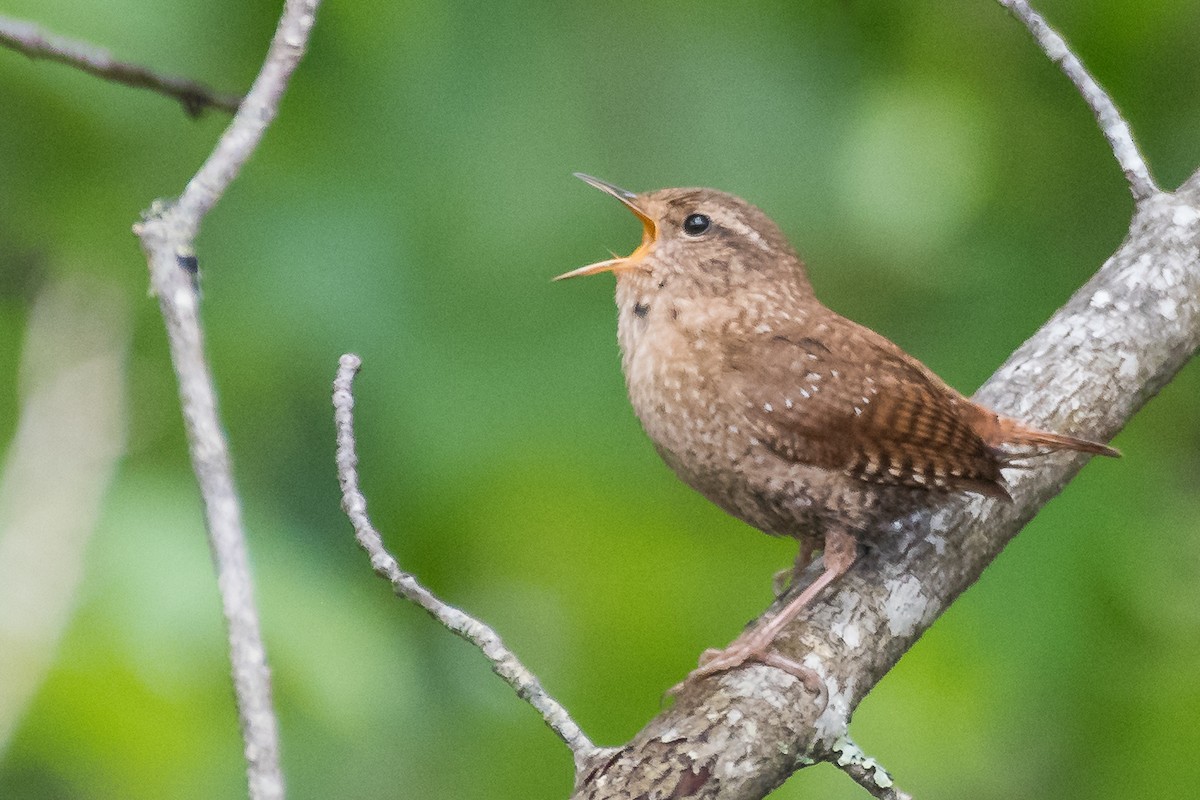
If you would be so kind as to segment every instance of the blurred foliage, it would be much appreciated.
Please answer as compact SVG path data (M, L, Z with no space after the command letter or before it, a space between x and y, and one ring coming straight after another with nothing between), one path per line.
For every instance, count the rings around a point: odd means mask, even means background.
M319 14L314 43L259 153L208 220L199 244L208 338L245 504L278 701L290 797L565 797L572 777L566 751L468 648L392 597L362 557L338 508L328 392L338 354L352 349L366 359L357 394L362 470L375 521L405 565L447 599L491 621L601 744L628 740L705 647L726 643L769 599L771 573L790 562L793 546L747 530L680 485L654 455L625 402L607 277L556 286L549 277L637 243L637 224L618 206L569 176L579 169L636 189L703 183L745 195L774 215L808 259L817 289L831 306L886 333L966 391L981 383L1121 242L1133 203L1110 153L1075 91L995 2L901 4L875 0L761 3L752 14L726 3L445 3L411 1L330 3ZM157 305L145 297L144 261L128 228L153 197L177 194L226 123L218 113L190 122L171 101L0 51L0 382L12 388L30 296L51 277L85 272L121 286L138 308L129 372L131 445L90 550L76 614L53 666L0 762L0 798L205 798L243 795L243 769L217 600ZM1091 464L894 670L855 715L855 738L918 797L1057 798L1188 796L1200 775L1200 411L1200 371L1190 366L1118 438L1124 460ZM1199 165L1200 4L1186 0L1046 0L1039 5L1124 108L1161 184L1174 187ZM121 56L232 89L249 85L275 23L278 3L10 0L4 12L101 44ZM861 798L861 789L822 766L794 777L774 797ZM0 391L0 442L16 428L17 392Z

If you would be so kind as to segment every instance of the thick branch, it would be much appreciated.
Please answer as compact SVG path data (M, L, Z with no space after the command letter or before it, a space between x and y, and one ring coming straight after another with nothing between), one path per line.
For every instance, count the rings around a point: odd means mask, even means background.
M575 798L632 798L646 796L705 798L760 798L802 765L840 757L834 749L858 703L959 594L968 588L1028 520L1066 484L1086 462L1083 456L1055 455L1041 460L1036 468L1005 472L1016 502L1007 504L981 498L957 499L897 521L824 599L777 640L783 655L801 661L824 679L829 695L827 706L814 705L796 678L764 666L750 666L686 688L674 707L655 718L606 766L585 776ZM1182 367L1200 345L1200 173L1175 195L1158 194L1140 204L1126 241L1085 286L1007 361L975 397L979 402L1039 427L1107 440Z
M142 66L119 60L106 50L93 45L49 32L31 23L0 17L0 44L22 53L31 58L41 58L72 66L100 78L133 87L149 89L179 100L188 116L197 117L208 108L217 108L231 113L236 111L242 98L236 95L216 91L199 83L184 78L162 74Z

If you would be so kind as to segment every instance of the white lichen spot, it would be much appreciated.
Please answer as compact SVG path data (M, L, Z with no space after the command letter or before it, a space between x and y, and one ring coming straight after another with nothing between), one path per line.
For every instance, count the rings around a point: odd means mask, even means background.
M1119 367L1119 374L1122 379L1132 379L1137 376L1139 369L1139 361L1136 356L1129 354L1124 354Z
M771 403L764 403L763 408L764 412L769 413L773 412L773 407Z
M929 603L923 592L920 582L914 576L908 576L902 579L886 581L885 587L888 592L884 605L884 613L890 633L894 636L907 636L917 630L923 619Z
M729 425L727 429L729 433L735 435L739 434L740 430L737 425Z
M854 623L834 623L831 627L831 631L834 635L838 636L851 648L858 648L862 642L862 633L860 627Z
M862 763L865 759L865 754L849 739L843 736L838 738L832 746L832 750L839 755L836 761L837 765L843 767L856 763Z
M853 409L855 416L858 416L862 414L862 408L858 406L854 406Z
M839 371L835 369L830 372L831 376L836 379L841 377Z
M800 392L803 397L807 399L811 397L811 394L806 390L801 388Z
M844 735L839 737L832 745L832 749L837 755L836 764L842 767L857 765L865 772L870 774L870 779L877 787L885 789L890 788L893 784L892 779L878 762L874 759L869 757L852 741Z
M785 407L789 409L792 409L794 405L793 401L789 398L785 398Z
M1162 316L1168 320L1175 321L1178 316L1178 306L1175 300L1170 298L1163 298L1157 305L1157 309Z
M1178 226L1190 226L1196 223L1200 218L1200 211L1193 207L1180 205L1176 207L1172 216L1172 223Z
M1060 320L1048 328L1047 333L1048 337L1052 340L1065 340L1072 331L1072 326L1064 320ZM1036 357L1042 354L1035 354Z
M760 334L766 334L771 332L771 326L765 323L762 323L755 327L754 332Z
M1099 309L1108 306L1112 301L1112 296L1106 289L1099 289L1093 296L1090 301L1091 307Z

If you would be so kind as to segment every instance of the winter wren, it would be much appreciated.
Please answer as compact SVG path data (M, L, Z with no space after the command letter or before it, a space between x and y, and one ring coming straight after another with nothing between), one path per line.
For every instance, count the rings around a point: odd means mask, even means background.
M635 194L581 173L581 179L618 199L643 222L643 241L630 256L603 261L563 274L560 279L611 271L617 276L618 337L631 405L660 455L682 480L730 514L767 533L794 537L801 543L795 574L822 548L824 572L772 618L746 632L723 651L709 651L691 679L731 669L751 660L778 666L802 677L808 671L771 649L775 636L816 596L854 564L858 540L932 493L969 492L1010 500L1001 470L1011 459L1066 449L1113 456L1118 452L1102 444L1030 428L969 401L888 339L829 310L816 299L803 265L775 223L754 205L713 189L667 189Z

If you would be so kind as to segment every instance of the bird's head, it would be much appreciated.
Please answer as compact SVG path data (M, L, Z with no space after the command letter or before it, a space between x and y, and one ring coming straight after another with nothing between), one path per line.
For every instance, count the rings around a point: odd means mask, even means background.
M760 285L778 290L809 287L802 265L777 225L757 207L728 193L706 188L670 188L640 193L630 192L588 175L577 173L578 178L618 199L643 223L642 243L629 255L597 262L558 276L556 280L612 271L620 281L629 280L684 292L725 297Z

